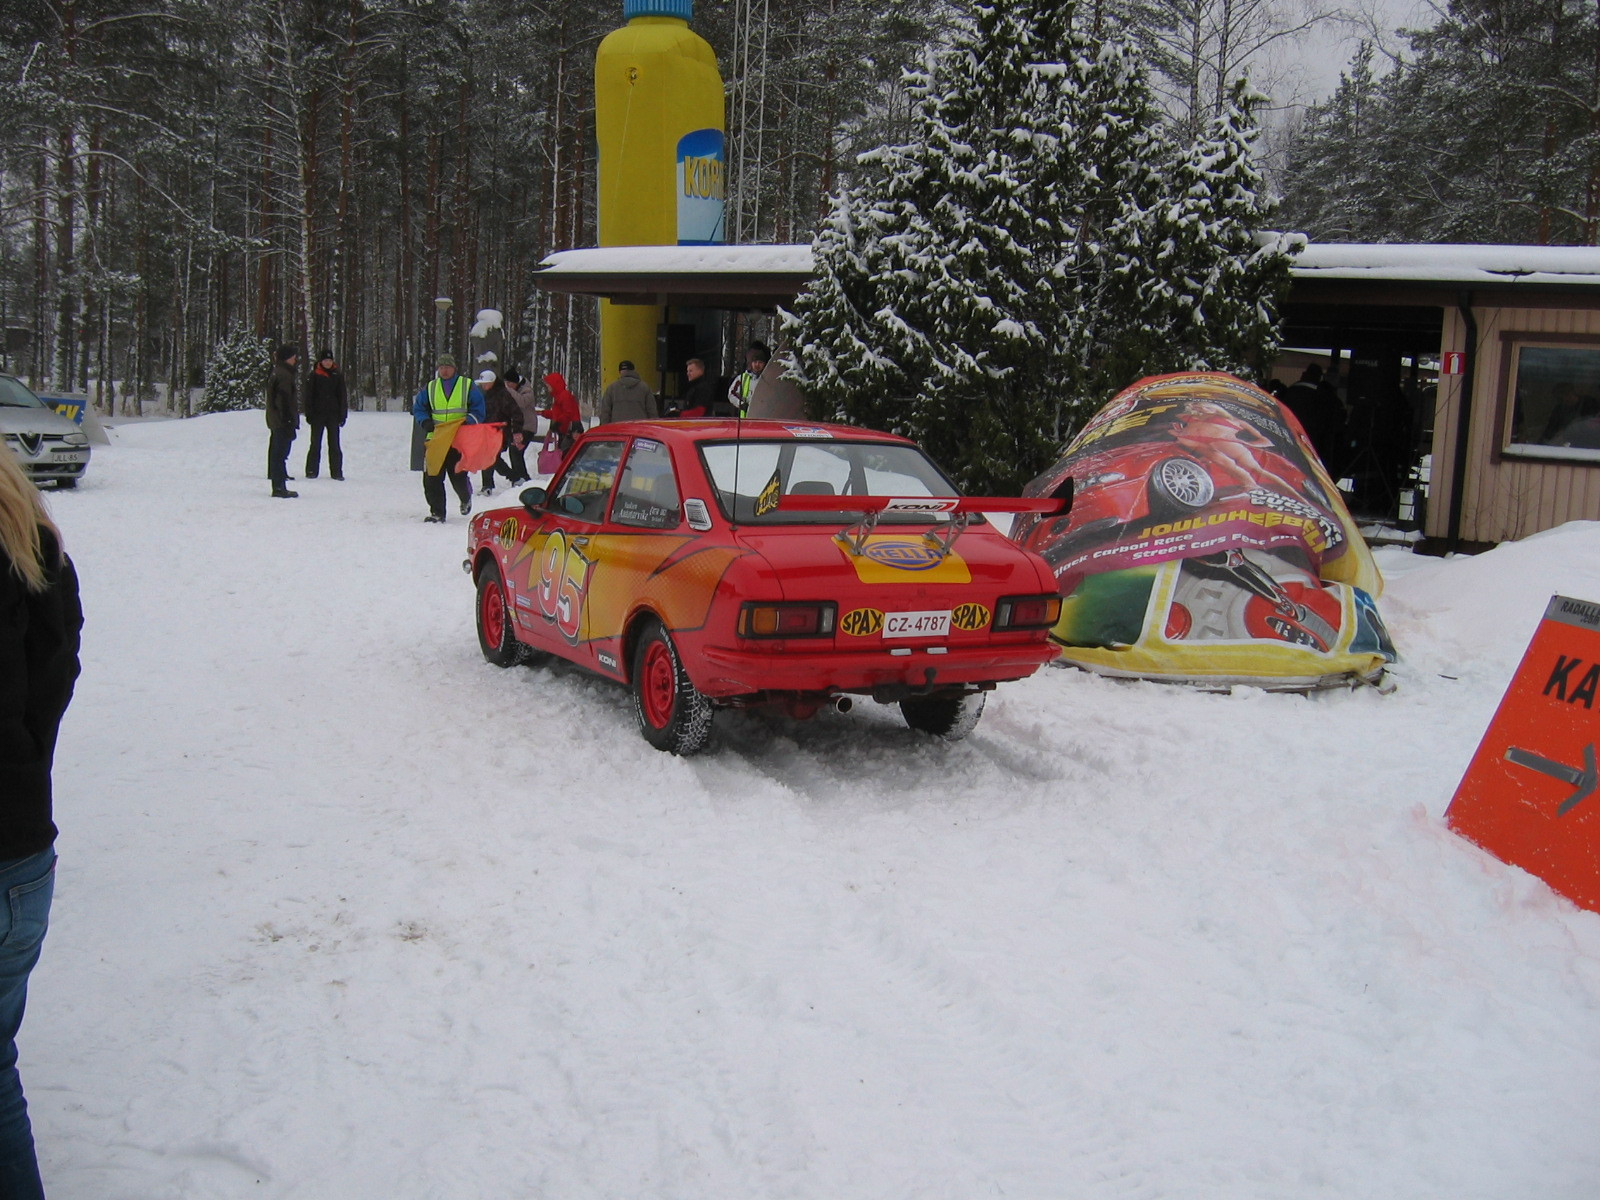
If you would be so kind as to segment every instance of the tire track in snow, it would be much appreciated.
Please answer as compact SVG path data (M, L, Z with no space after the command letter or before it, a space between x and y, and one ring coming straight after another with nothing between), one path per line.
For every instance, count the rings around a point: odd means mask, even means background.
M862 960L860 979L879 978L881 986L902 1002L895 1008L905 1020L918 1011L938 1015L939 1027L928 1026L912 1044L934 1074L942 1075L957 1094L996 1065L1007 1107L966 1111L965 1120L987 1126L981 1145L989 1152L1017 1141L1013 1128L1022 1124L1031 1135L1010 1167L1020 1178L994 1181L1002 1194L1134 1200L1156 1200L1161 1191L1125 1151L1122 1138L1103 1113L1105 1101L1059 1053L1042 1050L1040 1036L997 998L994 987L881 906L860 905L841 931L846 942ZM1081 1177L1069 1181L1059 1174L1064 1162L1081 1167ZM1057 1151L1046 1158L1038 1152L1046 1146Z

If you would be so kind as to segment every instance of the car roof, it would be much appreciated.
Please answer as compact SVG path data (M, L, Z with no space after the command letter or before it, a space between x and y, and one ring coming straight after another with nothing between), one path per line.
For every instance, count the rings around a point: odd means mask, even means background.
M828 423L792 420L714 418L704 419L631 420L596 426L587 435L652 437L677 443L688 442L723 441L737 437L755 440L792 440L797 442L823 440L859 442L891 442L915 446L914 442L902 436L859 427ZM818 438L817 433L797 432L803 431L825 432L828 438Z

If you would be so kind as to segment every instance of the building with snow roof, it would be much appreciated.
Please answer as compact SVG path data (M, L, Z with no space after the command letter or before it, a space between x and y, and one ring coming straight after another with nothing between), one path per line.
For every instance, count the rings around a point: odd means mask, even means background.
M1576 519L1600 520L1600 247L1312 244L1297 258L1284 311L1284 351L1275 372L1287 384L1308 361L1331 367L1352 418L1354 453L1347 472L1359 509L1380 517L1412 519L1433 548L1475 548L1518 538ZM664 307L680 331L693 324L703 342L708 312L770 310L790 302L814 271L809 244L582 249L546 258L535 280L547 290ZM695 352L663 326L662 379Z

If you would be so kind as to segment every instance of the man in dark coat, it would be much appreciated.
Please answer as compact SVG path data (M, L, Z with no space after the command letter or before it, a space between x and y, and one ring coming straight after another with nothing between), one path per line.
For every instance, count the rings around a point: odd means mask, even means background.
M700 418L712 415L712 410L721 394L718 382L707 374L704 360L692 357L686 362L685 373L689 381L682 395L676 400L677 410L676 415L686 418Z
M271 495L276 498L296 498L298 494L287 489L287 458L300 424L299 386L297 372L298 354L294 345L280 345L276 353L274 369L268 383L266 398L266 422L270 432L268 452L268 475L272 485Z
M1346 460L1347 418L1343 403L1336 392L1324 381L1322 367L1312 362L1305 369L1300 380L1288 388L1282 397L1282 402L1300 422L1324 466L1336 480L1342 472Z
M340 431L348 415L346 384L330 350L324 349L319 353L317 365L309 377L306 385L305 416L309 431L309 444L305 470L305 478L315 478L319 475L322 441L326 432L330 478L342 482L342 451L340 443Z
M659 414L655 395L638 374L632 362L624 360L619 366L619 377L604 390L597 411L597 424L604 424L639 419L656 419Z

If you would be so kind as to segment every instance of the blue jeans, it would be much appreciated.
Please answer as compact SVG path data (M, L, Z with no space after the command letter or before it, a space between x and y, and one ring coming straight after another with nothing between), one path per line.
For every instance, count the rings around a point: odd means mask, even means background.
M42 1200L44 1194L39 1176L27 1108L16 1064L17 1052L15 1037L23 1018L29 973L38 960L52 902L56 854L51 848L28 857L0 862L0 890L7 900L0 908L0 1200Z

